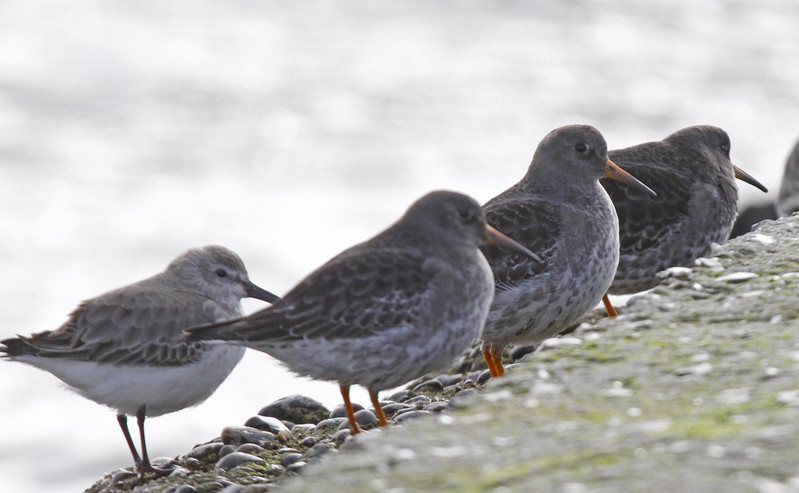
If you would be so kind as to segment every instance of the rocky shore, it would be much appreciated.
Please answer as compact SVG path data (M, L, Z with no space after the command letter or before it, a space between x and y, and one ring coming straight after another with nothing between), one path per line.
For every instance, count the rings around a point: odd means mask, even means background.
M408 389L382 398L395 426L350 438L341 408L330 411L311 399L295 396L268 406L242 426L227 426L218 437L175 459L173 475L141 481L127 469L108 474L86 491L154 492L363 491L516 491L610 492L625 491L709 491L778 493L799 491L799 250L799 214L761 227L720 247L691 269L674 268L664 272L660 286L630 300L617 319L605 319L597 312L573 332L551 341L510 368L504 378L489 381L478 354L467 355L445 374L413 382ZM373 413L368 408L357 413L365 428L376 425Z

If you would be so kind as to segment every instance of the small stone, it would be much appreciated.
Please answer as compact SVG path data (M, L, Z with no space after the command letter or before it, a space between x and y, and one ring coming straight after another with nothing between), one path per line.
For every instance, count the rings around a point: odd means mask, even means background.
M329 414L328 418L337 418L346 417L346 411L344 405L340 404L333 409ZM352 403L353 411L356 412L365 408L357 403Z
M193 486L189 485L180 485L175 491L175 493L196 493L197 491Z
M281 458L280 464L284 467L288 468L289 465L297 461L303 457L303 455L297 452L292 452L294 453L289 453L285 455Z
M180 466L175 466L169 474L168 476L171 477L184 477L191 473L190 469Z
M691 269L686 267L671 267L656 274L656 278L661 279L674 278L681 279L687 279L691 273Z
M441 374L434 379L438 381L443 385L444 389L449 386L457 384L463 381L463 374Z
M759 277L757 274L749 272L736 272L734 273L728 274L717 278L718 281L732 283L738 283L746 281L753 278Z
M432 379L421 383L413 388L413 391L418 393L420 392L437 393L442 391L444 387L442 383L436 379Z
M409 412L403 413L397 416L396 416L395 420L400 423L420 418L427 416L433 416L433 413L429 411L419 410L414 410Z
M438 413L442 412L446 410L448 406L448 401L438 401L430 403L426 406L424 406L422 410L427 411L434 413Z
M227 486L218 493L239 493L243 492L246 488L246 486L242 485L234 484L232 484Z
M486 383L491 377L490 371L486 369L486 370L482 371L482 372L475 381L476 384L481 385Z
M301 441L300 445L304 447L309 448L313 447L316 443L316 439L312 437L307 437Z
M137 476L136 472L129 470L123 469L113 473L111 480L112 484L126 480Z
M450 405L458 406L465 405L469 401L475 396L479 394L476 389L464 389L454 395L450 401Z
M537 345L526 345L524 346L516 346L512 349L511 354L511 358L515 361L522 359L526 355L532 353L537 349Z
M277 464L270 464L267 468L267 475L272 476L276 476L281 474L285 472L286 468L284 466Z
M298 461L291 464L286 468L287 472L291 472L298 473L306 464L306 462L302 461Z
M331 418L320 421L316 426L314 433L325 433L337 430L340 424L347 421L347 417L338 417L336 418Z
M384 412L389 418L392 417L403 409L412 408L412 407L404 403L390 403L385 405L381 406Z
M256 444L252 443L245 443L236 448L235 452L240 452L244 453L253 454L259 453L264 451L264 448Z
M218 480L220 481L214 481L202 483L196 486L196 491L199 493L208 493L217 492L230 485L227 481Z
M255 462L265 462L261 458L253 455L240 452L233 452L220 459L216 464L214 468L215 472L219 473L219 472L228 470L246 463Z
M678 368L680 369L675 370L675 373L680 376L691 375L705 375L709 373L713 370L713 365L707 362L703 362L689 367Z
M422 395L418 395L415 397L410 399L405 402L407 405L416 407L420 409L426 405L431 404L429 403L433 401L429 397Z
M250 418L245 424L246 427L256 428L257 429L270 432L284 440L288 440L291 435L290 429L277 418L269 416L262 416L258 415Z
M699 258L694 261L694 265L699 267L703 267L708 269L712 272L723 272L724 268L721 262L718 257L702 257L704 258Z
M233 452L236 450L236 446L232 445L233 444L229 444L221 447L218 452L218 457L220 458Z
M188 454L188 456L199 460L206 461L212 460L215 461L219 459L219 450L225 445L221 442L211 442L194 447Z
M222 429L221 437L224 444L240 445L244 443L254 443L262 446L267 443L275 442L275 435L266 431L259 430L255 428L239 426L229 426Z
M387 400L399 403L404 402L411 398L416 396L416 393L411 390L402 390L395 393L390 396Z
M321 442L316 444L307 451L306 450L305 456L309 459L313 459L322 456L334 450L335 450L332 443L323 443Z
M339 445L345 441L351 434L349 428L338 429L332 436L331 439L335 444Z
M298 395L292 395L277 400L266 406L257 413L262 416L270 416L285 421L290 421L298 424L307 423L311 423L316 424L328 417L330 411L321 403L309 397Z
M370 410L365 409L361 409L354 414L356 421L363 429L367 429L375 427L379 424L378 420L374 413ZM348 428L348 422L349 421L345 420L339 425L338 429Z
M776 400L781 403L790 406L799 406L799 390L790 390L778 392L776 396Z
M295 424L291 429L292 435L297 436L307 435L309 433L313 431L316 425L312 424Z

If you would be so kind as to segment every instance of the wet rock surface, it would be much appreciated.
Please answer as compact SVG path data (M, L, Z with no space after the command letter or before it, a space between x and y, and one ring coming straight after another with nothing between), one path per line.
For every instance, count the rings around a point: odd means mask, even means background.
M106 476L87 491L237 491L492 491L671 491L786 492L799 490L799 286L799 215L763 224L755 232L736 238L690 269L673 269L662 274L659 287L630 299L617 319L607 319L597 309L577 329L530 354L528 349L507 352L508 373L501 379L488 380L478 351L471 350L444 375L429 375L380 400L393 424L389 429L372 429L353 438L333 413L319 410L310 423L297 424L285 415L281 422L250 420L250 427L226 426L222 438L200 445L176 460L180 475L143 480L117 472ZM229 469L214 466L232 454ZM237 462L244 454L259 459ZM511 364L512 356L522 356L520 364Z

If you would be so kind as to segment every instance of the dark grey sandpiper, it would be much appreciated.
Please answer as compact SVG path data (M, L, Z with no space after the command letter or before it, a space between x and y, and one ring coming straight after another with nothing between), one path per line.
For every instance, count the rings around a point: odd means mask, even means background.
M480 334L493 294L493 282L489 266L477 247L490 243L536 260L535 255L487 225L479 204L467 196L455 192L437 191L422 197L394 224L370 240L346 250L310 274L274 305L241 319L187 330L188 340L221 340L269 353L298 374L339 383L351 432L359 433L349 396L349 387L357 384L367 388L381 426L388 424L378 400L378 391L395 387L434 370L447 366Z
M494 273L496 287L495 298L491 306L483 336L482 352L493 377L504 373L501 357L501 350L508 344L535 344L562 331L598 304L612 282L619 256L617 219L609 197L599 184L599 177L608 177L652 195L652 191L609 160L605 140L595 128L585 125L570 125L553 130L541 142L535 152L527 173L522 180L483 206L489 223L542 257L543 264L493 248L483 249Z
M601 181L615 206L619 221L621 251L617 273L609 291L613 294L633 293L654 287L657 283L656 273L674 266L691 266L696 258L709 254L713 243L723 244L729 237L738 210L736 177L766 192L766 188L751 176L733 164L730 159L730 140L725 130L712 126L692 126L679 130L662 140L610 151L610 159L655 190L659 196L653 198L609 181Z
M242 315L240 299L251 296L272 303L277 297L253 284L249 279L244 265L238 255L219 245L190 250L173 260L163 272L144 280L106 293L81 303L59 329L3 340L0 349L8 359L23 362L51 373L84 397L117 410L117 418L140 475L152 472L160 474L169 472L150 465L144 430L145 417L159 416L195 405L207 399L225 379L243 356L244 348L193 342L187 343L179 340L182 330L195 325L225 320ZM127 426L127 415L136 415L138 423L142 455L138 454Z

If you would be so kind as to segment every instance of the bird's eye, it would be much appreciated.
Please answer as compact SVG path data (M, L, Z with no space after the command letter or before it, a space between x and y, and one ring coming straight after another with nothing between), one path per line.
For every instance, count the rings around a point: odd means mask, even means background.
M221 278L223 278L227 276L228 274L226 270L222 269L218 269L217 271L216 269L216 275Z
M587 150L587 146L584 143L580 142L581 143L577 143L574 145L574 149L579 153L583 153Z
M475 217L471 210L463 209L459 209L458 212L460 216L464 221L469 222L471 222L474 218Z
M724 153L728 153L730 149L730 147L728 144L724 143L723 142L720 146L720 148Z

